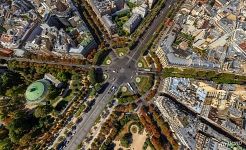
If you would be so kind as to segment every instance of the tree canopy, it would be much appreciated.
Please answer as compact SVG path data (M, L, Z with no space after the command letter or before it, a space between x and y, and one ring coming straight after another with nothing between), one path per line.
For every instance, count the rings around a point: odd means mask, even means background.
M46 116L52 111L52 107L49 105L41 105L37 107L34 112L34 116L37 118L45 117Z

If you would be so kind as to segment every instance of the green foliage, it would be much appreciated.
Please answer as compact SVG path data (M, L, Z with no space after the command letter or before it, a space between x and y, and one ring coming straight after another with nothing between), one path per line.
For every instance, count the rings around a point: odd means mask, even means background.
M91 96L95 96L96 94L101 88L102 87L100 83L96 83L95 85L91 90L89 95Z
M35 80L40 79L47 72L52 72L53 74L58 76L59 80L66 81L70 79L73 74L76 78L83 77L85 72L76 69L70 73L68 67L62 68L58 67L54 67L51 65L45 65L35 64L27 62L8 61L8 67L21 73L9 71L0 74L0 119L6 123L6 129L0 128L0 149L11 149L14 147L29 146L33 146L37 148L39 147L33 143L33 139L34 140L53 125L54 118L48 114L54 109L50 106L39 106L33 111L25 109L25 105L26 101L24 95L26 89L29 84ZM48 98L53 98L60 94L60 89L56 89L52 84ZM68 102L60 101L55 109L60 110L66 106ZM2 98L1 96L8 96Z
M90 80L90 82L94 85L97 83L99 83L103 82L103 74L99 72L98 71L97 73L95 68L91 68L88 73Z
M120 141L122 146L123 146L127 148L130 146L133 140L132 135L133 134L129 132L127 133L122 137Z
M131 115L124 115L124 117L119 120L119 123L121 127L122 127L128 123L128 122L132 120L136 121L139 120L138 116L134 114L129 114Z
M149 26L154 19L157 15L161 9L165 4L165 0L160 0L155 4L154 8L152 8L150 13L146 16L135 31L131 34L131 39L132 37L133 41L137 41L138 38L141 37L144 32ZM130 50L131 49L133 49L135 47L136 43L137 42L133 42L129 43ZM160 24L161 26L163 25L161 24ZM154 42L149 42L152 43Z
M61 100L57 105L55 108L55 110L60 111L65 108L68 103L67 101L63 100Z
M9 136L10 140L14 143L18 143L21 137L25 134L30 131L30 130L37 121L32 115L28 115L27 113L23 112L19 112L16 116L16 117L7 127L9 131Z
M102 84L98 83L94 85L96 86L94 87L96 91L100 90L102 86L100 85Z
M48 98L46 99L53 100L57 97L58 97L61 92L61 89L56 88L54 85L51 85L49 88L49 93L47 97Z
M12 149L12 145L13 145L10 140L10 139L7 138L3 140L0 140L0 149L3 150L11 150Z
M88 74L90 79L90 81L93 85L96 84L96 72L95 68L91 68Z
M122 92L120 89L115 96L115 98L117 98L119 104L122 104L134 102L135 100L139 98L139 95L135 94L133 94L127 90L126 92Z
M120 96L120 98L118 98L118 103L121 104L126 103L130 103L136 100L138 97L137 95L127 95L125 96Z
M52 107L49 105L41 105L37 107L34 112L35 117L38 118L44 117L48 115L52 110Z
M31 139L32 138L30 134L26 134L20 138L19 142L21 146L27 146Z
M94 96L96 95L96 92L95 88L92 88L89 95L93 97Z
M78 117L79 117L84 110L85 110L86 106L84 103L83 105L81 105L79 109L76 113L75 116Z
M124 55L126 55L128 52L128 48L118 48L117 47L116 52L119 57L121 53Z
M245 84L246 82L246 76L242 76L228 73L218 73L214 71L209 71L197 70L192 68L182 69L183 70L176 68L165 68L163 74L163 76L164 78L169 77L177 77L188 78L192 78L200 80L208 80L213 81L219 84L223 84L221 83L228 84Z
M136 83L137 86L139 91L141 94L145 93L150 90L153 85L154 85L154 81L153 76L139 76L141 80L139 83Z
M123 29L123 25L126 24L124 23L128 21L131 16L130 12L125 12L127 13L123 13L119 15L114 18L114 22L116 23L117 27L117 31L119 36L127 35L127 34Z
M9 117L13 117L15 113L16 112L21 109L22 109L23 105L24 107L25 99L23 93L24 95L25 86L19 85L18 87L17 85L12 87L11 86L5 87L5 89L0 90L3 94L1 95L6 95L9 97L4 97L0 98L0 112L1 120L3 120ZM9 82L13 82L9 80L7 84L9 84ZM17 79L18 77L16 76L15 78ZM11 77L10 80L12 79ZM5 92L6 90L6 94Z
M155 149L149 138L148 137L144 143L142 150L146 150L148 147L149 146L151 150L155 150Z
M47 129L51 126L54 121L54 120L55 119L50 116L44 116L46 117L39 118L38 127L42 129ZM38 136L34 134L33 136Z
M193 41L195 37L192 36L192 35L181 32L179 35L180 36L190 41Z
M71 80L71 74L67 72L61 71L63 72L58 72L57 75L58 80L60 80L62 82L67 82L70 78Z
M127 6L131 9L132 9L137 6L137 5L129 1L127 1Z
M100 150L114 150L115 146L115 145L112 141L108 140L106 140L101 147Z
M25 92L26 87L24 86L18 85L20 86L14 86L6 91L5 95L9 97L16 97L20 94Z
M8 137L8 131L4 126L0 126L0 140L2 140Z
M24 83L22 79L21 80L21 75L17 73L8 71L9 72L6 72L2 74L0 74L0 95L4 95L6 91L7 90L16 85L18 85Z
M74 80L79 80L80 79L80 75L78 73L74 72L74 74L72 71L72 75L71 79Z
M107 49L104 49L100 50L96 53L94 57L93 62L95 65L99 65L103 64L104 61L111 51L112 50Z

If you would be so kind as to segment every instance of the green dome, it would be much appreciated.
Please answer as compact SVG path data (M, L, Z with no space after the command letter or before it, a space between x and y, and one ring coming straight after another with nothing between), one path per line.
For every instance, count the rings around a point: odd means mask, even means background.
M46 97L48 93L48 88L50 84L47 80L39 80L34 82L30 85L29 85L26 91L25 96L27 100L27 101L32 102L38 102L44 100L45 96Z

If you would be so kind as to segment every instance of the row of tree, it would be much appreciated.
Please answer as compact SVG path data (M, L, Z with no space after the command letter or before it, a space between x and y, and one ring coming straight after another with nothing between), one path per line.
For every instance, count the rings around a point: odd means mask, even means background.
M152 9L150 13L151 14L148 14L138 27L131 36L132 40L133 41L129 43L129 48L132 49L134 48L139 38L143 35L145 31L147 31L148 28L154 19L158 14L162 7L163 8L165 5L165 1L167 0L159 0Z
M171 145L170 144L166 139L158 125L156 123L151 114L147 113L149 108L147 107L142 107L139 114L140 116L140 120L143 125L147 131L151 136L151 138L150 140L156 150L163 150L170 149Z
M241 75L237 75L229 73L219 73L215 71L207 70L200 70L192 68L186 68L182 69L176 68L170 67L172 68L165 68L163 71L163 76L164 78L169 77L187 78L191 78L199 80L206 80L213 81L219 84L246 84L246 76Z
M166 137L168 141L172 146L174 150L179 149L179 146L177 142L174 138L173 134L170 128L169 129L169 124L167 122L166 123L162 117L160 117L161 112L156 108L155 107L152 103L149 107L148 111L152 113L153 119L154 119L161 130L162 134Z
M81 58L68 56L60 57L52 55L39 55L31 53L25 53L25 57L29 59L38 61L43 62L52 62L56 61L60 63L69 64L79 64L83 65L90 64L90 62L86 60L82 55Z
M66 66L51 64L45 64L35 63L23 61L9 61L8 63L8 67L12 70L16 70L21 72L27 80L37 80L43 77L45 73L50 73L55 76L59 80L62 82L66 82L71 79L73 78L76 79L82 79L85 75L87 72L87 70L83 70L82 68L76 67Z

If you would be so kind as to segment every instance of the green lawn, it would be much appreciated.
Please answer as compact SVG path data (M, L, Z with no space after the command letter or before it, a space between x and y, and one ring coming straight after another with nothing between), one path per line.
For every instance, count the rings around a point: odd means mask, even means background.
M117 47L116 52L119 57L127 55L129 50L127 49L129 48L118 48ZM122 55L121 56L121 54L122 54Z
M57 104L62 100L61 96L57 96L59 97L54 98L56 99L50 100L50 104L54 107L56 107Z
M143 66L140 68L149 68L149 67L146 60L142 57L141 57L138 62L139 64L140 62Z
M118 102L119 104L130 103L136 100L138 98L133 95L129 95L127 96L123 96L125 97L118 98Z
M135 81L136 84L141 95L142 94L143 94L147 92L153 85L153 79L149 76L137 76L141 78L139 79L141 79L139 83L138 83Z
M111 57L109 56L108 56L104 59L103 64L104 65L110 65L108 64L107 63L108 60L112 61Z
M128 89L126 92L122 92L121 89L120 87L120 89L116 95L117 100L118 98L118 103L120 104L132 102L137 98L137 96L132 94Z
M66 101L71 101L75 95L75 90L71 90L70 88L71 91L67 93L69 94L65 96L64 99Z

